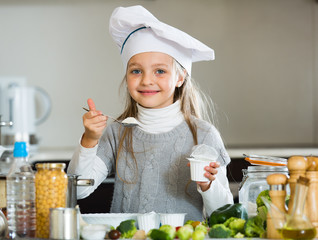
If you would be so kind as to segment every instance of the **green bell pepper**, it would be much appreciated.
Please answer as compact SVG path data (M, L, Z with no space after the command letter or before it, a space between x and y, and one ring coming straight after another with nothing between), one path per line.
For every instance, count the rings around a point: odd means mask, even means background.
M235 217L240 218L246 220L248 219L248 216L246 208L240 203L236 203L234 204L227 204L219 208L212 212L209 219L209 225L210 227L214 225L215 224L222 224L228 219L231 217Z

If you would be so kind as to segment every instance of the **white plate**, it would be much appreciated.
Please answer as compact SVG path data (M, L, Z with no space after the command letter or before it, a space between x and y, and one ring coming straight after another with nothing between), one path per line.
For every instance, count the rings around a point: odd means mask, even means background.
M84 221L90 224L105 224L113 226L115 228L123 221L127 220L132 219L136 221L136 225L138 228L137 223L137 216L141 214L135 213L92 213L90 214L81 214L82 217Z

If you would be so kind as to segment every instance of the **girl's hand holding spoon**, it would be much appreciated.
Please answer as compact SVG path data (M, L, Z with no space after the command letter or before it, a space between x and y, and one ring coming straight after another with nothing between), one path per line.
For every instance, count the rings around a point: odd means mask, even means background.
M103 133L103 131L107 125L106 121L107 121L108 117L103 115L101 111L96 110L95 104L93 100L89 98L87 102L89 108L89 112L85 113L83 116L83 123L85 130L84 134L82 137L81 144L83 147L90 148L95 147Z

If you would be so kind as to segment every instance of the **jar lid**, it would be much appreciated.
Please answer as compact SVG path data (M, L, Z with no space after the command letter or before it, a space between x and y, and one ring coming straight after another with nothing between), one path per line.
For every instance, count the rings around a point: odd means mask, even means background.
M65 169L66 165L65 163L38 163L35 165L37 169Z
M274 166L287 166L287 160L286 158L282 158L269 156L251 155L247 155L243 154L243 157L244 155L246 161L250 162L253 165L257 165Z

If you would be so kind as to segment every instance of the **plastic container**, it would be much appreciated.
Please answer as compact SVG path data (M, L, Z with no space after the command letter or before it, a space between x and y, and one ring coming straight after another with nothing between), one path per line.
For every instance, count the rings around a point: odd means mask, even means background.
M139 230L144 230L146 233L147 234L150 230L155 228L159 228L160 224L159 214L158 216L158 214L154 212L149 212L151 213L146 213L138 215L137 218L138 222L138 226Z
M0 208L0 239L3 239L7 237L8 233L8 224L6 216L5 216L1 210Z
M216 161L200 160L195 159L191 158L187 158L190 162L190 170L191 180L194 181L205 182L210 181L209 179L204 176L204 174L206 171L204 168L210 164L211 162L215 162Z
M186 213L159 213L160 219L161 226L162 225L170 225L175 227L182 226L184 225L184 221Z
M66 165L63 163L37 163L36 166L37 172L35 177L36 193L36 217L37 221L36 238L49 238L49 230L50 226L49 222L50 212L50 208L66 208L67 186L68 181L66 173L64 171Z
M257 215L257 209L256 200L260 192L264 190L269 189L269 186L266 180L267 176L274 173L280 173L284 174L288 176L288 171L287 167L275 166L248 166L248 168L242 170L243 174L243 178L240 184L239 189L239 203L243 204L247 210L249 217ZM286 189L288 196L290 192L288 185Z
M6 198L7 200L7 212L9 235L10 238L23 237L34 237L36 228L35 197L35 184L34 182L35 176L30 164L28 162L27 155L28 157L27 147L25 142L16 142L14 146L14 151L13 156L14 158L13 163L8 173L6 182L7 190Z

